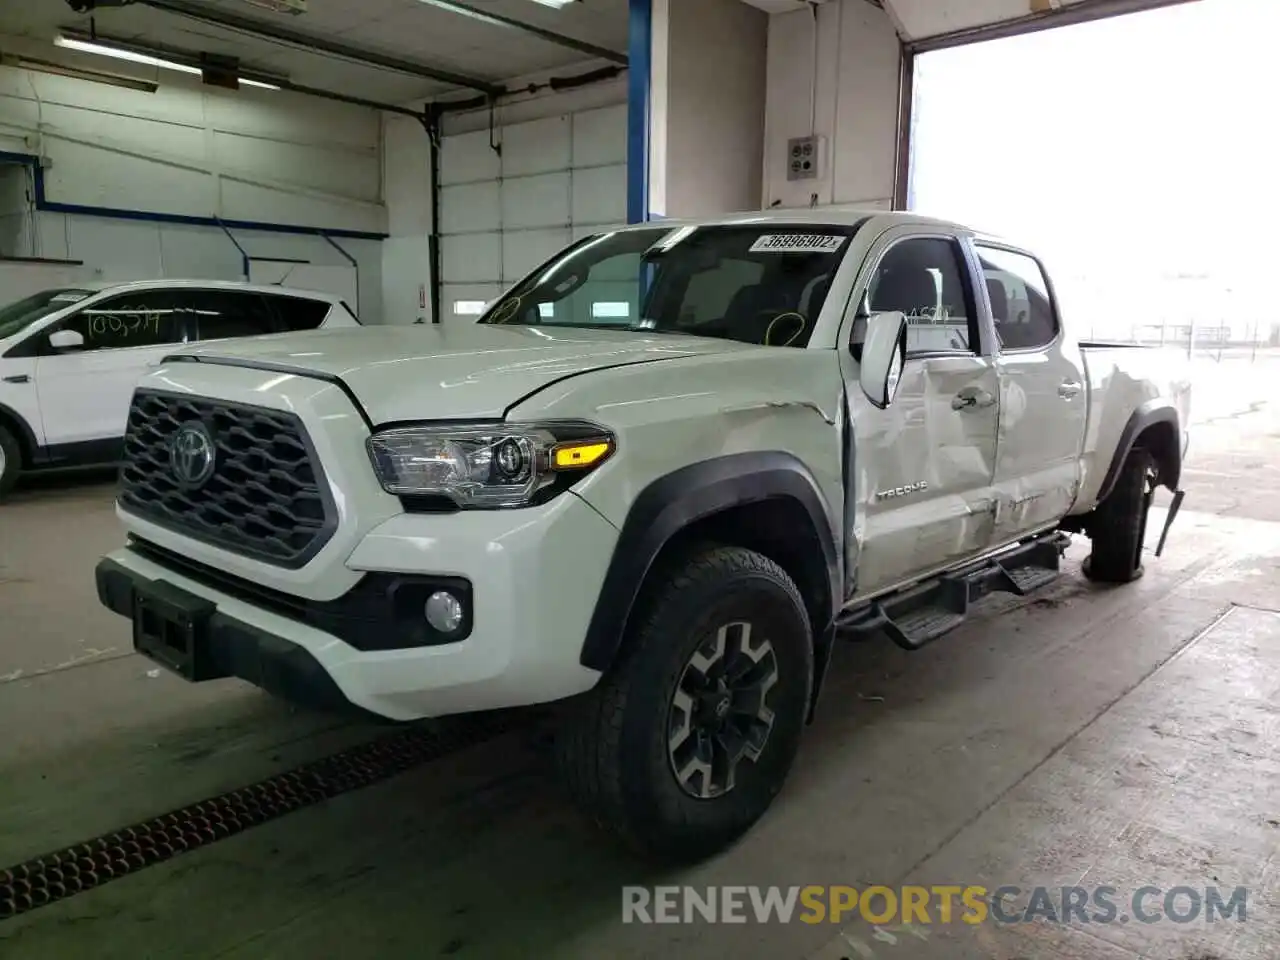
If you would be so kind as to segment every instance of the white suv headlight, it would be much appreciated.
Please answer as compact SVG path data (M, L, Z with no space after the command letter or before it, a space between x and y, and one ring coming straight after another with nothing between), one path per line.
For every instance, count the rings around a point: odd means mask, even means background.
M372 435L367 442L374 471L386 492L403 497L445 498L460 508L497 508L525 506L549 497L606 460L616 447L613 435L599 425L574 421L525 424L488 423L438 424L389 429Z

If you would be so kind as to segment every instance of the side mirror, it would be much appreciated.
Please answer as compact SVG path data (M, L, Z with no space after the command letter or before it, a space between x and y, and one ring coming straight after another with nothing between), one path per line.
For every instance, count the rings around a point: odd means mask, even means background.
M82 349L85 344L83 335L76 331L64 329L51 333L48 339L49 344L54 350L63 351Z
M887 408L896 395L905 361L907 325L905 315L900 312L875 313L868 319L866 337L862 347L860 366L860 385L868 400L879 409Z

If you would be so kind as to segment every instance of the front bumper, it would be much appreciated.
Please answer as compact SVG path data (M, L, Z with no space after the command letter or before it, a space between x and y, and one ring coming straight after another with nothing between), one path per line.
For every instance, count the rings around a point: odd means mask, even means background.
M185 675L188 680L197 681L235 677L249 682L279 697L316 709L339 712L355 709L320 663L306 648L251 623L244 622L215 609L200 640L199 657L193 658ZM153 591L162 580L148 578L116 559L108 557L101 560L95 570L99 600L110 610L132 620L139 591ZM165 666L175 667L170 660Z
M358 544L344 565L358 576L458 577L471 584L473 608L469 634L461 641L388 649L359 649L316 617L301 617L286 606L255 598L249 585L218 569L216 578L152 552L125 547L101 560L97 572L99 596L106 607L134 620L136 595L163 593L168 584L193 603L205 605L193 666L180 671L193 680L236 676L292 700L329 709L350 705L386 718L404 720L549 702L583 692L598 682L599 674L578 663L582 644L617 538L617 530L574 494L567 493L545 505L521 510L398 515L376 526Z

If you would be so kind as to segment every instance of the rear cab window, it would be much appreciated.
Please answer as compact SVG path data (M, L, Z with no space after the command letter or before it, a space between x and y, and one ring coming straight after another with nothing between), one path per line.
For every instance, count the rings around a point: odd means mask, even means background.
M982 268L997 339L1003 351L1021 351L1042 349L1057 340L1060 322L1045 271L1037 259L1025 253L977 242L976 249Z

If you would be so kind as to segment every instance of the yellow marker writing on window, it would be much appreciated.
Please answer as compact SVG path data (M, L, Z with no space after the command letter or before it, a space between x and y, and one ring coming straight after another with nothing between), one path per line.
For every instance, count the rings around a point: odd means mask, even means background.
M579 443L569 443L558 446L553 450L553 464L556 469L570 469L587 467L595 464L607 456L611 449L611 443L604 441L587 441Z

